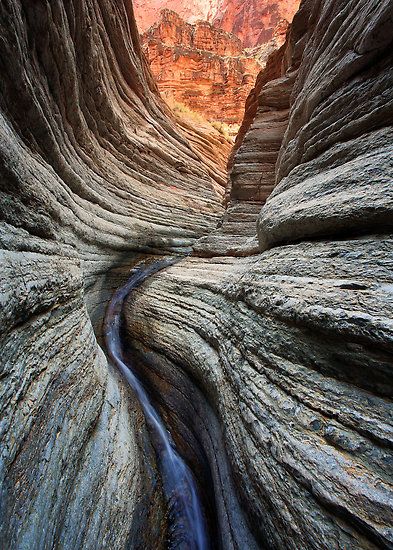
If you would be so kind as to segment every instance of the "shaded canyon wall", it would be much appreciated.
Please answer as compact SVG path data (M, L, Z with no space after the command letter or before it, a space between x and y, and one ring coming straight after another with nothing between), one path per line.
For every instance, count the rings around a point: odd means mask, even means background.
M112 289L123 281L129 269L144 253L187 250L196 238L215 226L221 212L224 175L205 137L179 128L161 100L141 52L131 1L49 1L5 0L0 6L0 61L2 77L0 82L1 342L1 494L0 539L6 548L142 548L165 545L165 515L153 455L136 399L108 365L95 337L90 316L97 325Z
M388 1L303 1L281 59L254 97L256 117L248 122L244 138L233 159L232 188L239 208L246 208L252 197L264 203L252 238L249 224L244 224L242 245L241 222L217 245L217 233L194 246L197 253L149 282L128 304L128 328L148 378L158 387L176 388L167 403L158 400L174 426L186 426L206 442L219 499L234 482L248 520L248 528L261 548L332 548L371 549L392 547L392 389L393 240L392 235L392 65L392 4ZM219 467L221 454L225 453L232 473L230 480ZM181 397L190 381L196 389L191 403ZM221 438L211 438L212 415L219 422ZM219 520L224 525L231 506L225 499ZM181 378L173 376L180 367L185 371Z

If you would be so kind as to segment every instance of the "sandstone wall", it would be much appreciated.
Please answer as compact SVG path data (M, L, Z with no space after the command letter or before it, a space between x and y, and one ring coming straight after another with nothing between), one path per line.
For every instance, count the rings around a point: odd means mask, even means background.
M214 24L223 29L236 35L243 43L247 47L251 47L268 42L273 36L274 30L280 20L285 19L290 23L299 6L300 0L222 0L220 5L213 20Z
M296 23L302 37L297 47L288 46L283 63L289 68L298 55L302 57L290 100L288 121L275 171L277 185L260 212L258 230L262 253L249 249L247 257L239 257L245 248L208 259L192 256L149 282L128 304L129 333L144 362L153 365L162 382L175 389L169 402L159 401L173 426L186 426L206 447L217 495L232 494L234 485L247 519L245 529L259 547L291 549L349 548L354 549L391 548L393 541L391 526L393 494L391 473L393 433L392 402L392 317L393 251L391 202L392 98L392 4L388 1L304 0ZM220 436L209 440L211 410L220 427ZM229 503L219 513L220 532L224 534ZM225 464L220 472L219 457L225 454L232 474L229 480ZM189 401L185 379L199 389ZM189 458L197 463L198 444L192 443ZM233 548L240 544L236 531L231 533ZM184 371L180 379L172 374L174 369ZM277 116L276 104L266 111ZM289 100L277 96L278 105ZM206 253L197 242L196 252ZM148 348L150 360L141 353ZM267 97L262 87L261 99Z
M194 247L196 253L205 256L226 255L243 256L258 251L258 244L256 236L256 222L262 206L271 193L276 183L276 175L275 170L278 156L288 124L289 102L304 46L307 16L304 8L296 14L283 46L274 52L268 57L265 68L261 70L245 104L245 114L228 161L228 181L225 200L227 207L221 223L216 230L198 240Z
M164 9L167 9L175 12L188 23L194 23L199 20L203 20L211 22L217 11L220 5L222 0L150 0L147 2L144 0L135 0L133 3L135 11L136 21L140 32L143 33L157 22L159 12Z
M162 96L168 100L169 104L174 101L185 105L208 120L236 124L242 120L245 100L252 86L261 66L252 55L248 55L244 50L240 40L205 21L200 21L191 26L174 12L163 10L157 23L142 35L143 49Z
M275 28L280 21L284 20L291 22L293 17L299 6L299 0L190 0L150 0L146 2L142 0L135 0L134 5L138 27L142 34L150 27L158 21L158 15L161 10L170 10L175 12L188 23L196 23L199 19L213 23L217 27L236 35L246 47L251 47L269 42L273 36Z
M215 226L221 210L223 172L207 149L205 164L203 138L187 130L197 147L192 146L184 131L177 127L160 98L142 56L130 0L49 1L5 0L0 6L0 119L1 361L1 480L0 541L6 548L147 548L154 539L156 547L164 547L163 511L153 454L143 426L143 419L133 396L110 368L96 340L89 314L98 327L106 300L142 252L187 250L196 238Z

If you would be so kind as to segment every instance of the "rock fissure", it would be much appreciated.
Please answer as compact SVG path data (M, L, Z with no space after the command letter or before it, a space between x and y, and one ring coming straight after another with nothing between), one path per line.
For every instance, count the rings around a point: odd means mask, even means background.
M213 547L287 550L333 548L360 550L392 547L392 384L391 330L393 277L391 156L393 115L391 38L392 6L391 0L303 0L281 48L270 56L247 100L244 119L229 161L229 183L225 186L228 143L203 124L190 124L171 113L160 97L142 52L130 0L44 0L39 6L27 0L3 0L0 9L0 134L0 255L4 268L0 276L1 376L0 538L7 549L90 548L167 548L168 536L186 546L192 530L179 526L185 515L177 506L179 494L165 501L169 477L158 475L164 464L134 396L109 365L101 349L103 308L116 288L121 288L131 269L150 254L194 253L151 279L124 302L124 331L138 375L143 378L186 463L191 465L199 485ZM280 18L293 9L294 2L267 3L193 0L181 16L200 14L251 44L270 37ZM217 57L208 53L210 40L233 45L236 40L208 25L182 23L177 26L213 67ZM232 66L227 65L217 98L231 81ZM191 50L169 46L180 57Z

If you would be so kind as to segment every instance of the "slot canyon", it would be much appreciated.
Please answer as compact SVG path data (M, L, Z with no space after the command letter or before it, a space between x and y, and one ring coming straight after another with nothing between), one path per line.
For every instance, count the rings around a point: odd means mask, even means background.
M59 0L2 0L0 7L0 239L1 243L0 474L0 550L94 549L171 550L358 550L393 549L393 0Z

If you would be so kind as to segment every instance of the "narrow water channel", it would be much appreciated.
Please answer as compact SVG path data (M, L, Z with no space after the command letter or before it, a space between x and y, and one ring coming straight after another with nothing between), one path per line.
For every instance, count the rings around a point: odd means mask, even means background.
M169 549L174 550L206 550L210 548L206 522L196 484L193 474L188 466L178 453L171 437L158 413L153 406L141 382L135 374L129 360L125 358L121 336L122 313L124 301L133 290L137 288L150 276L167 267L176 263L178 259L171 257L144 263L137 267L125 285L118 289L114 294L107 308L104 323L104 335L107 351L111 360L135 392L143 410L157 457L157 461L162 481L164 495L168 506L169 527L168 531Z

